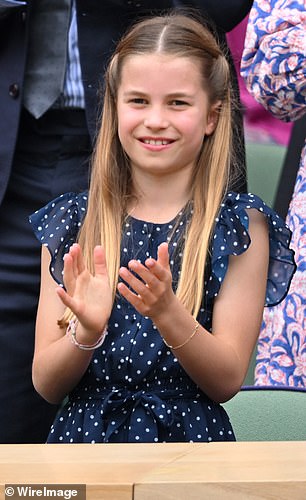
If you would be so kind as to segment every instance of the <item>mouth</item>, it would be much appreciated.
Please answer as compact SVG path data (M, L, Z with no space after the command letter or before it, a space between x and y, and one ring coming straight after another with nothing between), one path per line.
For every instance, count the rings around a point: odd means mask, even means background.
M168 145L174 142L174 140L172 139L168 139L160 138L156 139L150 138L140 138L140 141L145 144L155 146L163 146Z

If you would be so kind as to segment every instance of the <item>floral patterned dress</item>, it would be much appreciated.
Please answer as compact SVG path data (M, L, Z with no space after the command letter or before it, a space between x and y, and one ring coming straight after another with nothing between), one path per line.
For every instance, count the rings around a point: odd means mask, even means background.
M299 119L306 111L306 23L305 0L255 0L250 14L242 60L241 73L251 94L277 117L286 121ZM255 377L255 385L290 386L306 389L306 145L304 145L294 190L286 221L293 233L292 246L295 251L297 271L292 280L289 292L285 300L275 307L265 311L256 360Z
M223 407L209 399L189 377L165 343L150 318L141 316L120 294L116 299L108 325L108 334L103 345L95 350L88 369L78 384L68 397L68 401L61 409L50 431L48 442L56 443L135 442L160 442L223 441L235 439L231 424ZM248 209L254 208L265 214L269 226L270 246L270 260L266 294L266 305L276 304L286 296L295 267L293 252L289 248L291 233L283 221L255 195L231 193L227 195L216 221L210 260L206 266L203 303L197 320L211 331L213 304L227 271L229 255L237 255L246 251L250 244L248 229ZM30 221L40 242L48 247L51 255L50 271L57 283L62 283L63 257L75 240L87 208L87 193L77 194L68 193L51 202L30 217ZM126 266L131 258L140 259L143 263L149 256L156 257L158 247L164 240L169 242L170 264L175 288L179 273L181 254L180 242L190 219L190 210L178 215L176 219L165 224L156 224L129 217L124 224L121 247L121 265Z

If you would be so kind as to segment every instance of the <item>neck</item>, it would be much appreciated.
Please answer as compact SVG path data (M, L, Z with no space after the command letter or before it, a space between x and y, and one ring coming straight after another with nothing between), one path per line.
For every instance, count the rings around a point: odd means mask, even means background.
M177 172L172 176L163 177L165 176L158 177L146 175L141 177L133 178L133 185L134 197L129 207L129 212L133 217L150 222L161 223L166 223L173 219L186 204L190 199L189 181Z

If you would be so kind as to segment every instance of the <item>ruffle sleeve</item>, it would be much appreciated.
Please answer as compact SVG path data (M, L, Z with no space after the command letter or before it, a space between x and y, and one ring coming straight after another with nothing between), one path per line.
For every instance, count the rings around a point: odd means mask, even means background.
M211 274L207 287L208 297L213 297L217 295L226 273L228 265L228 259L230 255L240 255L248 249L251 241L248 231L249 221L247 210L253 208L261 212L266 216L269 228L270 253L265 306L272 306L278 304L287 294L296 266L294 259L294 251L289 246L291 239L291 231L282 219L256 195L250 194L239 194L230 192L222 205L216 222L211 251Z
M86 211L87 205L87 191L80 194L70 193L64 194L58 197L34 213L29 217L29 221L38 240L47 247L51 255L50 272L53 277L58 284L62 285L63 261L64 254L68 252L71 245L76 241L77 235Z

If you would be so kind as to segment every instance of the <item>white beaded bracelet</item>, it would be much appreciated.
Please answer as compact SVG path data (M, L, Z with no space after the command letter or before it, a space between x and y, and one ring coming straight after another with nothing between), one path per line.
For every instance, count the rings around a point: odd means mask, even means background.
M69 322L66 332L66 333L70 338L71 342L80 349L83 350L93 350L101 346L103 343L107 334L107 328L105 328L98 340L94 344L90 345L82 344L77 341L76 336L76 329L78 324L78 320L72 319Z

